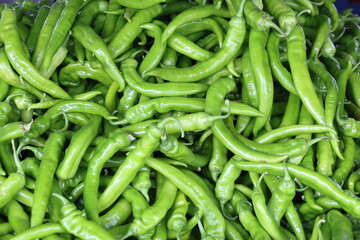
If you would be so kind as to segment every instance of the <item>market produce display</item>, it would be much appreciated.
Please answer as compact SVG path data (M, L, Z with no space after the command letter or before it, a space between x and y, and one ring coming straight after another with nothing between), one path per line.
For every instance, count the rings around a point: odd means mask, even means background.
M360 74L359 69L360 17L350 9L339 13L332 0L89 0L38 1L17 0L14 4L0 4L0 239L28 240L33 239L59 240L84 239L179 239L229 240L254 239L360 239Z

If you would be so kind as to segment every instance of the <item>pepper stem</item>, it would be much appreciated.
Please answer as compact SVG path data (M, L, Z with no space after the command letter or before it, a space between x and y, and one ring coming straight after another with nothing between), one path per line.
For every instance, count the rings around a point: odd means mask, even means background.
M316 227L318 231L318 239L324 239L323 236L321 229L321 224L325 223L326 220L325 219L321 219L316 223Z
M338 124L338 125L342 126L344 125L346 121L342 118L341 119L340 112L340 107L341 103L339 102L337 107L336 114L336 120Z
M224 115L217 116L213 116L209 117L209 121L214 121L220 119L224 119L228 118L231 114L231 112L230 101L227 99L225 99L225 105L227 106L228 110L226 114Z
M63 132L67 130L69 126L69 123L68 118L66 114L67 113L62 112L61 113L64 117L65 122L63 127L59 129L54 130L58 132Z
M175 121L179 126L181 133L181 138L184 138L185 134L183 127L180 121L177 119L173 117L167 117L157 124L158 127L161 128L165 128L166 123L170 121Z
M222 202L220 204L220 209L224 217L229 220L234 220L238 217L236 216L232 217L228 215L228 214L225 209L225 204L226 203Z
M207 131L206 129L200 137L199 140L199 145L201 146L208 137L212 135L212 131L211 129L207 129Z
M22 96L26 94L20 93L13 93L15 94L10 94L9 97L8 95L4 101L5 103L9 103L11 99L18 96Z
M198 215L197 211L195 214L195 215L198 225L199 230L201 235L201 239L205 239L207 236L207 234L204 228L200 218Z
M42 156L42 151L37 148L38 147L30 146L23 146L25 147L21 147L19 150L20 154L21 157L21 151L26 150L28 150L32 152L35 155L36 159L37 157L40 161Z
M11 139L11 143L13 152L13 155L16 167L17 167L17 173L24 175L24 172L22 167L21 164L19 157L19 153L21 148L23 145L20 143L17 149L15 145L15 140L13 139Z
M307 13L310 14L311 14L311 10L307 9L305 9L301 11L296 14L296 18L297 18L303 14Z
M255 186L254 187L254 191L261 191L260 186L262 180L264 176L268 174L268 172L266 171L262 173L259 178L258 181L257 181Z
M286 163L286 161L283 161L284 172L284 176L283 179L290 180L291 180L291 176L288 170Z
M265 21L266 25L265 23L265 26L270 27L272 27L275 31L276 29L276 33L278 36L288 38L288 37L282 29L276 24L271 20L269 21Z
M327 136L323 136L321 137L320 137L313 139L307 141L307 143L309 147L318 142L324 139L329 139L329 137Z
M242 19L243 15L245 2L247 0L242 0L241 4L240 4L238 12L236 13L236 17L241 17Z
M61 195L57 193L52 193L52 197L53 196L57 198L61 201L63 205L67 205L68 204L68 200L64 197Z
M357 68L358 70L358 66L360 65L360 62L359 62L352 68L351 73L355 71Z
M131 232L131 228L129 228L126 234L121 238L120 239L120 240L124 240L128 238L133 235L132 230Z
M298 184L300 188L296 188L296 190L295 188L296 192L302 192L306 190L307 188L308 190L308 186L304 186L300 181L298 178L294 178L294 182Z

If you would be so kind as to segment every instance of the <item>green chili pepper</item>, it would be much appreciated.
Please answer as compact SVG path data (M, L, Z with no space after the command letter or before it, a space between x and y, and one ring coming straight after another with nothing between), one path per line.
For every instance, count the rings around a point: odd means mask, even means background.
M21 41L19 38L18 32L16 30L16 16L14 11L10 9L5 9L2 13L2 17L0 21L1 29L1 35L7 36L4 38L2 37L4 41L6 55L7 55L12 65L20 75L32 85L37 88L55 97L67 99L71 98L65 91L56 84L47 79L41 75L37 69L32 65L25 55L20 45Z
M356 194L358 193L355 188L356 187L356 183L360 180L360 170L358 169L354 171L350 174L350 175L347 180L347 188L352 192Z
M57 233L65 233L66 231L61 225L60 223L50 222L49 223L45 223L34 227L20 233L13 237L12 239L19 240L33 239L46 237Z
M297 23L296 17L294 11L282 1L275 1L271 2L266 0L267 1L264 1L265 8L269 11L270 14L274 16L279 24L280 28L284 31L285 35L288 36Z
M223 214L225 214L224 207L226 202L228 202L231 198L233 194L233 192L235 188L235 182L239 177L242 171L237 168L233 163L234 159L232 158L225 164L224 168L216 182L214 191L215 191L216 198L220 201L219 202Z
M110 183L101 195L100 194L98 205L98 209L102 210L106 208L111 205L133 179L137 173L145 163L146 158L150 156L153 152L158 147L160 143L160 139L165 133L165 123L173 119L165 119L158 124L150 125L147 129L145 135L137 142L136 147L126 158L123 164L119 167ZM128 177L124 177L125 173ZM131 168L131 171L128 169Z
M342 189L333 183L330 179L323 175L293 164L288 163L287 167L291 176L298 178L302 182L317 191L330 198L334 200L346 211L355 216L358 216L360 211L358 206L359 201L358 197L349 195ZM236 161L236 166L243 170L247 170L251 169L251 171L262 172L267 171L272 174L283 175L282 171L284 170L282 165L278 163L271 164L259 163L253 163L245 161Z
M212 32L216 35L218 44L221 48L223 41L223 30L221 25L219 21L215 20L212 18L200 18L202 19L195 20L184 24L180 26L179 27L176 31L177 32L183 35L188 36L193 33L196 32L201 31L208 30ZM225 20L226 24L228 24L229 23Z
M193 94L205 92L208 88L208 86L204 84L198 83L171 83L173 82L165 83L160 83L158 84L146 82L144 81L136 70L138 64L136 60L130 58L125 60L121 64L121 68L123 72L126 83L132 88L140 93L149 97L154 97L177 96L191 95Z
M150 201L149 193L148 193L150 188L152 187L152 183L150 178L151 172L150 168L146 166L143 167L143 168L139 170L139 171L134 178L131 184L131 185L143 195L148 202Z
M348 79L346 90L346 94L359 108L360 104L360 96L356 90L357 89L359 89L360 83L359 85L360 74L356 72L352 72L349 78Z
M291 73L285 68L281 62L279 47L281 40L282 39L273 32L270 32L267 43L266 47L268 54L271 71L275 78L284 88L293 94L298 95L298 93L294 85L294 84Z
M260 183L264 174L262 174L254 188L251 198L253 205L255 214L257 217L261 225L273 239L287 239L284 232L281 230L280 226L277 225L275 219L273 218L272 217L270 212L266 205L266 201L265 196L260 187ZM267 174L267 171L263 173Z
M253 27L250 31L249 40L249 54L251 63L253 67L253 71L257 90L257 96L259 104L258 109L265 114L266 117L256 118L253 128L253 134L256 136L260 130L264 127L270 116L274 95L274 89L270 66L268 60L267 53L265 49L266 43L268 37L269 31L263 31L255 30ZM261 59L261 61L258 60Z
M0 207L4 206L7 203L12 200L12 199L25 185L25 176L21 166L17 151L15 148L15 144L13 140L12 142L13 151L13 155L16 165L17 169L15 173L10 173L8 177L1 183L0 188Z
M266 180L277 182L272 186L276 185L275 189L273 189L271 197L268 202L268 207L270 215L272 216L278 225L280 225L280 220L287 210L289 205L292 201L295 196L295 183L294 181L289 174L286 167L285 163L284 166L285 172L284 177L279 180L276 179L271 176L267 177L267 176L264 177L267 184L269 182Z
M218 9L212 8L214 7L210 5L206 5L204 6L195 6L183 11L176 16L168 25L164 31L162 38L163 43L175 32L178 27L193 20L204 18L215 15L215 16L228 17L230 16L228 10L224 7L222 7Z
M80 22L75 24L72 29L72 35L82 43L86 49L89 49L97 58L99 60L110 77L119 84L119 91L123 91L125 84L124 80L119 70L113 61L105 43L95 31L91 27L84 24Z
M65 141L64 135L55 132L51 134L46 142L42 152L43 156L39 168L39 172L36 179L36 186L34 192L34 202L33 206L31 210L31 226L33 227L42 224L43 222L51 192L53 180L58 163L60 159L60 154Z
M166 222L166 220L168 219L164 218L155 226L155 232L153 236L153 239L156 240L163 240L168 239L167 229Z
M177 138L173 137L171 135L167 136L166 140L161 143L158 149L168 157L178 161L186 163L188 165L195 167L203 167L208 164L209 160L209 156L204 155L196 153L195 153L189 148L182 143L177 140Z
M200 209L201 209L204 215L204 227L207 234L210 237L221 239L224 239L225 229L225 222L223 217L220 211L215 204L200 185L195 181L187 176L178 169L167 164L159 160L151 158L146 159L146 164L155 170L162 174L171 181L181 191L190 198L193 203Z
M276 30L284 36L286 36L285 35L279 26L278 26L272 21L272 17L266 12L264 12L261 7L260 9L253 1L246 1L244 7L244 13L246 20L247 24L248 24L252 27L250 28L259 31L268 31L270 27L274 28Z
M29 189L23 188L19 190L17 194L15 194L14 199L28 207L32 207L33 203L33 193L28 190ZM7 178L0 176L0 184L1 184L5 182Z
M242 60L243 72L242 70L243 75L242 82L243 84L244 94L243 98L246 98L245 102L253 107L258 108L259 104L259 99L257 95L258 90L256 87L254 72L250 59L249 47L246 47L243 55Z
M111 78L106 72L103 68L97 68L95 69L90 66L89 62L84 62L84 64L83 64L76 62L75 63L71 63L62 68L61 69L59 73L59 81L62 85L67 86L75 86L79 85L80 81L78 80L83 79L89 79L96 80L102 83L106 86L109 86L113 80Z
M46 49L44 46L47 46L51 36L51 34L60 15L65 5L65 1L58 1L51 5L48 15L45 20L39 33L35 48L33 52L33 54L31 58L31 61L37 69L39 69L43 61Z
M143 235L161 221L161 219L165 216L167 212L171 207L175 199L177 191L177 187L169 180L165 178L161 175L157 173L157 185L160 187L157 191L156 198L155 202L148 208L143 211L140 217L134 219L130 226L129 231L127 235L130 236L136 236ZM159 184L159 181L163 181L163 183Z
M55 105L49 109L47 111L45 114L35 119L31 126L30 130L27 135L26 142L30 139L35 138L47 131L51 124L55 119L63 113L87 113L96 115L100 115L106 119L118 119L114 116L110 116L106 108L101 105L91 102L87 101L75 100L70 100L68 101L63 101Z
M167 228L176 232L177 237L180 237L180 234L185 227L187 222L186 214L188 210L188 202L186 197L184 193L180 191L177 191L177 195L176 195L172 209L171 215L168 217L167 222Z
M50 99L50 97L48 96L44 96L44 93L29 84L23 79L18 76L14 71L11 66L9 61L6 55L4 48L0 48L0 66L1 68L0 79L5 82L10 86L16 87L17 88L22 89L32 94L38 98L39 99Z
M30 124L25 124L21 122L12 122L0 127L0 142L10 141L8 140L19 138L26 135L26 134L29 129Z
M343 185L351 172L354 164L355 158L355 144L354 139L346 136L343 137L344 147L344 159L339 161L334 172L332 176L332 179L336 182L341 185Z
M10 223L8 222L4 222L0 223L0 228L1 226L0 230L1 228L0 234L3 236L7 234L9 234L13 232L13 230Z
M130 47L132 43L141 32L142 30L141 25L151 22L153 18L157 17L161 14L163 9L160 4L156 4L147 8L137 11L135 15L130 22L126 23L108 44L109 51L112 57L115 58L119 56L123 53Z
M317 17L318 19L317 20L319 25L318 27L316 36L314 40L313 39L313 44L311 49L309 55L310 58L314 58L318 56L320 52L320 50L323 46L331 30L331 26L330 19L324 15L318 15Z
M90 236L100 239L114 239L106 230L99 225L92 221L87 220L86 218L82 216L80 211L76 207L74 204L69 201L64 197L58 194L52 194L60 199L63 205L61 209L62 214L62 218L60 220L61 225L70 233L78 237L82 238L86 238Z
M43 25L49 13L50 9L50 7L45 5L43 6L41 6L38 10L36 17L26 40L26 44L31 52L33 52L36 46L37 42L38 36Z
M332 134L336 134L336 130L335 132L334 129L327 126L317 125L307 125L305 124L301 125L297 124L299 125L291 125L275 129L272 130L260 136L253 140L259 143L269 143L291 136L298 135L306 133L321 133L328 132Z
M104 1L93 1L86 4L86 5L82 7L76 18L75 22L81 22L87 25L90 25L96 17L97 16L104 13L108 10L108 2Z
M102 120L100 116L96 116L91 118L88 124L77 131L71 139L71 141L65 151L63 159L57 168L56 173L57 177L61 179L68 179L74 176L79 166L81 160L87 148L98 133L101 121Z
M339 106L337 111L336 118L336 122L337 122L339 126L339 130L346 136L354 138L359 138L360 136L360 121L355 120L354 118L350 118L350 117L344 119L339 116Z
M108 36L114 29L115 27L118 16L113 14L110 14L109 12L117 10L122 9L122 5L121 7L115 0L110 0L112 1L108 1L108 6L105 17L105 22L104 26L102 30L101 36L104 37Z
M158 98L139 103L129 108L125 113L125 120L120 120L120 122L126 123L127 121L132 124L137 123L150 118L157 112L160 113L165 113L173 110L178 111L191 112L204 111L205 107L205 103L204 99L198 98L172 97L164 97L162 98ZM230 102L230 112L233 114L239 115L256 116L261 117L264 115L255 109L245 104L240 103L236 102ZM228 111L228 107L223 103L221 109L224 114Z
M51 63L55 54L66 39L73 24L77 15L83 4L83 0L67 0L63 9L60 15L55 24L54 28L48 41L47 48L44 55L44 59L42 64L45 69L49 69Z
M141 193L131 187L129 187L125 189L122 195L127 201L129 201L132 207L132 215L135 217L140 217L143 211L149 207L149 204L141 194Z
M213 149L211 158L208 165L209 170L211 174L213 180L216 181L223 170L228 160L227 157L228 150L227 149L216 137L213 137Z
M123 198L120 198L112 208L107 212L101 216L100 217L100 223L104 228L108 229L117 226L121 225L131 216L132 212L130 202Z
M177 68L156 68L145 73L146 76L157 76L169 81L176 82L192 82L200 80L213 74L228 64L233 59L240 49L244 41L246 32L245 21L242 15L244 10L241 8L235 17L233 17L229 24L229 28L221 48L212 58L202 61L191 67L179 69ZM169 24L163 33L162 41L165 42L175 29L177 25L186 22L186 18L182 19L181 14L177 15L179 20L173 20L173 24ZM193 13L185 13L185 15L196 17L197 20L201 15L195 13L209 14L207 11L201 11L192 9ZM213 14L214 9L209 13ZM218 11L215 15L222 11Z
M235 154L242 158L247 159L254 161L273 161L275 162L284 160L288 155L278 156L257 152L248 147L240 141L237 138L226 126L224 122L220 118L219 120L215 120L211 128L214 135L231 151ZM206 96L205 106L205 110L214 115L219 114L220 106L220 101L223 101L224 95L229 92L234 88L234 83L231 79L223 78L218 80L210 86Z
M260 224L258 220L253 214L253 208L251 203L243 194L236 190L235 190L233 195L231 199L231 201L234 206L239 217L239 219L241 223L244 227L250 234L253 239L271 239L267 232L264 229Z
M85 177L84 198L85 210L89 218L94 221L98 221L97 192L99 181L99 175L103 165L105 162L107 160L114 155L116 151L130 144L130 139L128 135L122 129L117 129L110 133L108 137L100 144L98 146L93 156L90 160L88 170ZM104 148L107 151L103 151Z
M240 239L238 240L244 239L244 238L238 229L234 226L235 224L235 222L227 220L225 220L226 226L225 235L227 240L228 239L233 239L231 240ZM241 226L240 223L239 226Z
M30 227L30 219L27 212L25 211L23 207L19 202L14 199L12 199L12 200L2 207L2 210L7 217L8 220L12 228L16 234L19 234L29 229Z
M296 89L302 102L307 108L318 124L325 125L325 114L324 109L316 95L314 87L310 77L310 74L307 65L306 66L305 37L302 29L298 24L288 37L287 43L288 51L289 62L293 80Z
M127 21L124 16L121 15L117 17L116 22L114 27L113 32L109 33L104 39L104 42L108 43L114 39L114 38L120 30L124 27L127 22ZM122 10L121 8L120 10Z
M329 211L326 215L326 221L329 223L331 231L331 235L333 238L342 237L353 239L353 234L352 225L349 219L342 214L342 213L337 210L334 209Z

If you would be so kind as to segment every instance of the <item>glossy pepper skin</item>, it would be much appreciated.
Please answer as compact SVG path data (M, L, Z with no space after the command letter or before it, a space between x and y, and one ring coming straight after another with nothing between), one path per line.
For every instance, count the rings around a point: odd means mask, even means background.
M83 215L82 217L81 211L78 210L76 206L64 197L58 194L53 195L60 199L63 205L61 209L62 217L60 220L61 225L70 233L80 238L85 239L107 239L112 240L114 239L109 232L95 222L87 220Z
M342 189L333 183L330 179L323 175L304 168L290 163L286 165L291 176L298 178L301 182L318 191L324 195L334 200L346 211L355 217L360 216L360 199L355 196L349 195ZM251 169L256 172L261 173L267 171L272 174L283 175L284 171L282 164L276 163L272 164L258 163L253 163L245 161L236 161L236 166L243 170L247 170Z
M330 224L331 234L332 237L336 238L340 237L341 238L345 238L351 239L354 237L353 234L352 224L349 219L345 217L342 213L335 209L329 211L326 215L326 221Z
M33 207L31 210L31 226L35 226L40 225L43 221L47 210L47 206L51 195L52 189L53 180L55 175L56 168L58 167L58 162L60 161L62 149L65 141L65 136L60 133L55 132L51 134L46 142L42 152L42 157L38 172L38 175L36 179L36 186L34 192L34 202Z
M43 238L47 240L76 238L87 239L200 239L204 240L241 239L317 239L346 236L353 239L358 232L360 179L358 124L360 120L358 54L360 27L355 24L360 19L349 10L337 14L330 0L312 2L308 0L197 0L193 1L133 0L60 0L53 4L46 0L35 3L30 0L17 0L14 6L0 5L0 148L0 238L28 239ZM10 141L21 144L12 150Z
M23 169L22 169L19 157L17 156L17 152L15 148L15 142L12 138L11 143L13 151L13 157L15 162L16 168L16 172L14 172L10 173L8 177L1 183L0 188L0 207L2 207L9 202L22 190L26 183L25 175Z
M136 236L140 236L145 234L147 232L152 229L165 217L167 212L171 207L175 199L177 191L177 188L170 180L159 174L155 177L157 178L157 183L162 182L158 185L159 187L155 202L148 208L142 212L140 217L134 219L130 226L129 230L129 234Z
M206 232L208 236L217 239L224 239L225 229L225 221L220 211L217 207L213 201L200 185L192 179L188 177L184 174L178 169L168 164L153 158L149 158L146 160L146 164L157 171L158 171L173 182L179 190L183 192L201 209L204 214L204 227Z
M295 87L300 97L302 102L318 124L325 125L325 114L324 109L317 96L312 82L310 76L308 68L306 64L306 55L305 36L302 28L298 25L296 25L288 37L287 42L289 61L291 72Z
M52 96L57 97L63 99L69 99L71 98L67 92L58 85L42 76L40 73L28 59L25 54L21 45L21 41L18 33L16 30L16 15L14 10L10 9L3 9L1 16L0 24L1 32L1 37L4 41L5 49L6 54L13 67L20 73L20 75L32 85L40 90L46 92Z
M243 17L242 7L238 12L236 16L234 16L229 24L231 26L226 35L221 50L212 57L196 64L196 65L186 68L181 69L177 68L156 68L145 73L146 76L158 76L164 79L174 82L195 82L210 76L228 64L235 56L236 52L238 52L244 41L246 30L245 21ZM175 30L177 25L187 21L188 18L184 18L180 15L178 15L176 21L175 20L165 28L161 41L165 42L168 38ZM205 9L198 7L188 10L194 13L188 14L193 18L198 18L202 15L210 15L207 11L201 11ZM209 8L212 6L206 6L206 10L210 11L211 14L218 15L225 11L222 7L219 11ZM184 15L188 15L183 12Z
M63 9L58 19L57 20L53 30L51 33L44 56L43 65L44 69L48 69L52 61L54 56L64 42L65 42L71 28L74 23L76 17L84 2L83 0L67 0Z
M112 59L107 47L105 43L97 33L89 26L80 22L74 25L72 29L72 33L75 38L83 44L85 48L90 50L96 57L100 62L107 73L112 79L118 83L119 87L119 91L123 91L125 87L125 82L122 75Z
M96 222L100 222L97 205L97 190L99 186L99 176L105 162L109 159L118 151L122 148L130 145L131 137L122 129L117 129L108 134L107 138L98 145L94 154L91 158L89 162L89 166L85 177L84 196L84 200L85 210L87 214L89 219Z
M157 124L153 124L147 127L145 134L141 139L137 142L136 147L126 158L124 162L117 170L114 176L111 181L107 187L99 197L98 205L98 209L101 211L105 209L111 205L117 198L126 189L128 184L133 180L136 174L144 165L146 160L155 150L159 146L160 142L160 138L164 136L165 132L165 123L171 119L165 119Z
M346 136L354 138L360 138L360 122L356 120L353 118L346 118L348 119L338 121L340 126L340 131Z
M214 121L213 125L211 127L213 134L232 152L240 157L253 161L265 161L278 162L283 160L287 158L287 155L279 156L258 152L250 148L240 141L237 138L229 129L225 124L222 119L219 119ZM205 104L205 111L214 116L220 115L220 104L224 99L225 95L229 92L235 87L235 83L231 79L227 78L222 78L217 81L211 85L207 93Z

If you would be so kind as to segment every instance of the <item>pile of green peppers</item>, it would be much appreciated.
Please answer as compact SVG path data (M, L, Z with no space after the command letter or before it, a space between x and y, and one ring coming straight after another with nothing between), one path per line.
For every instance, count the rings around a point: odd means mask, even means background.
M332 0L77 0L41 1L17 0L12 4L0 4L0 239L26 240L33 239L59 240L82 239L178 239L230 240L253 239L360 239L360 74L359 69L360 17L349 9L339 13Z

